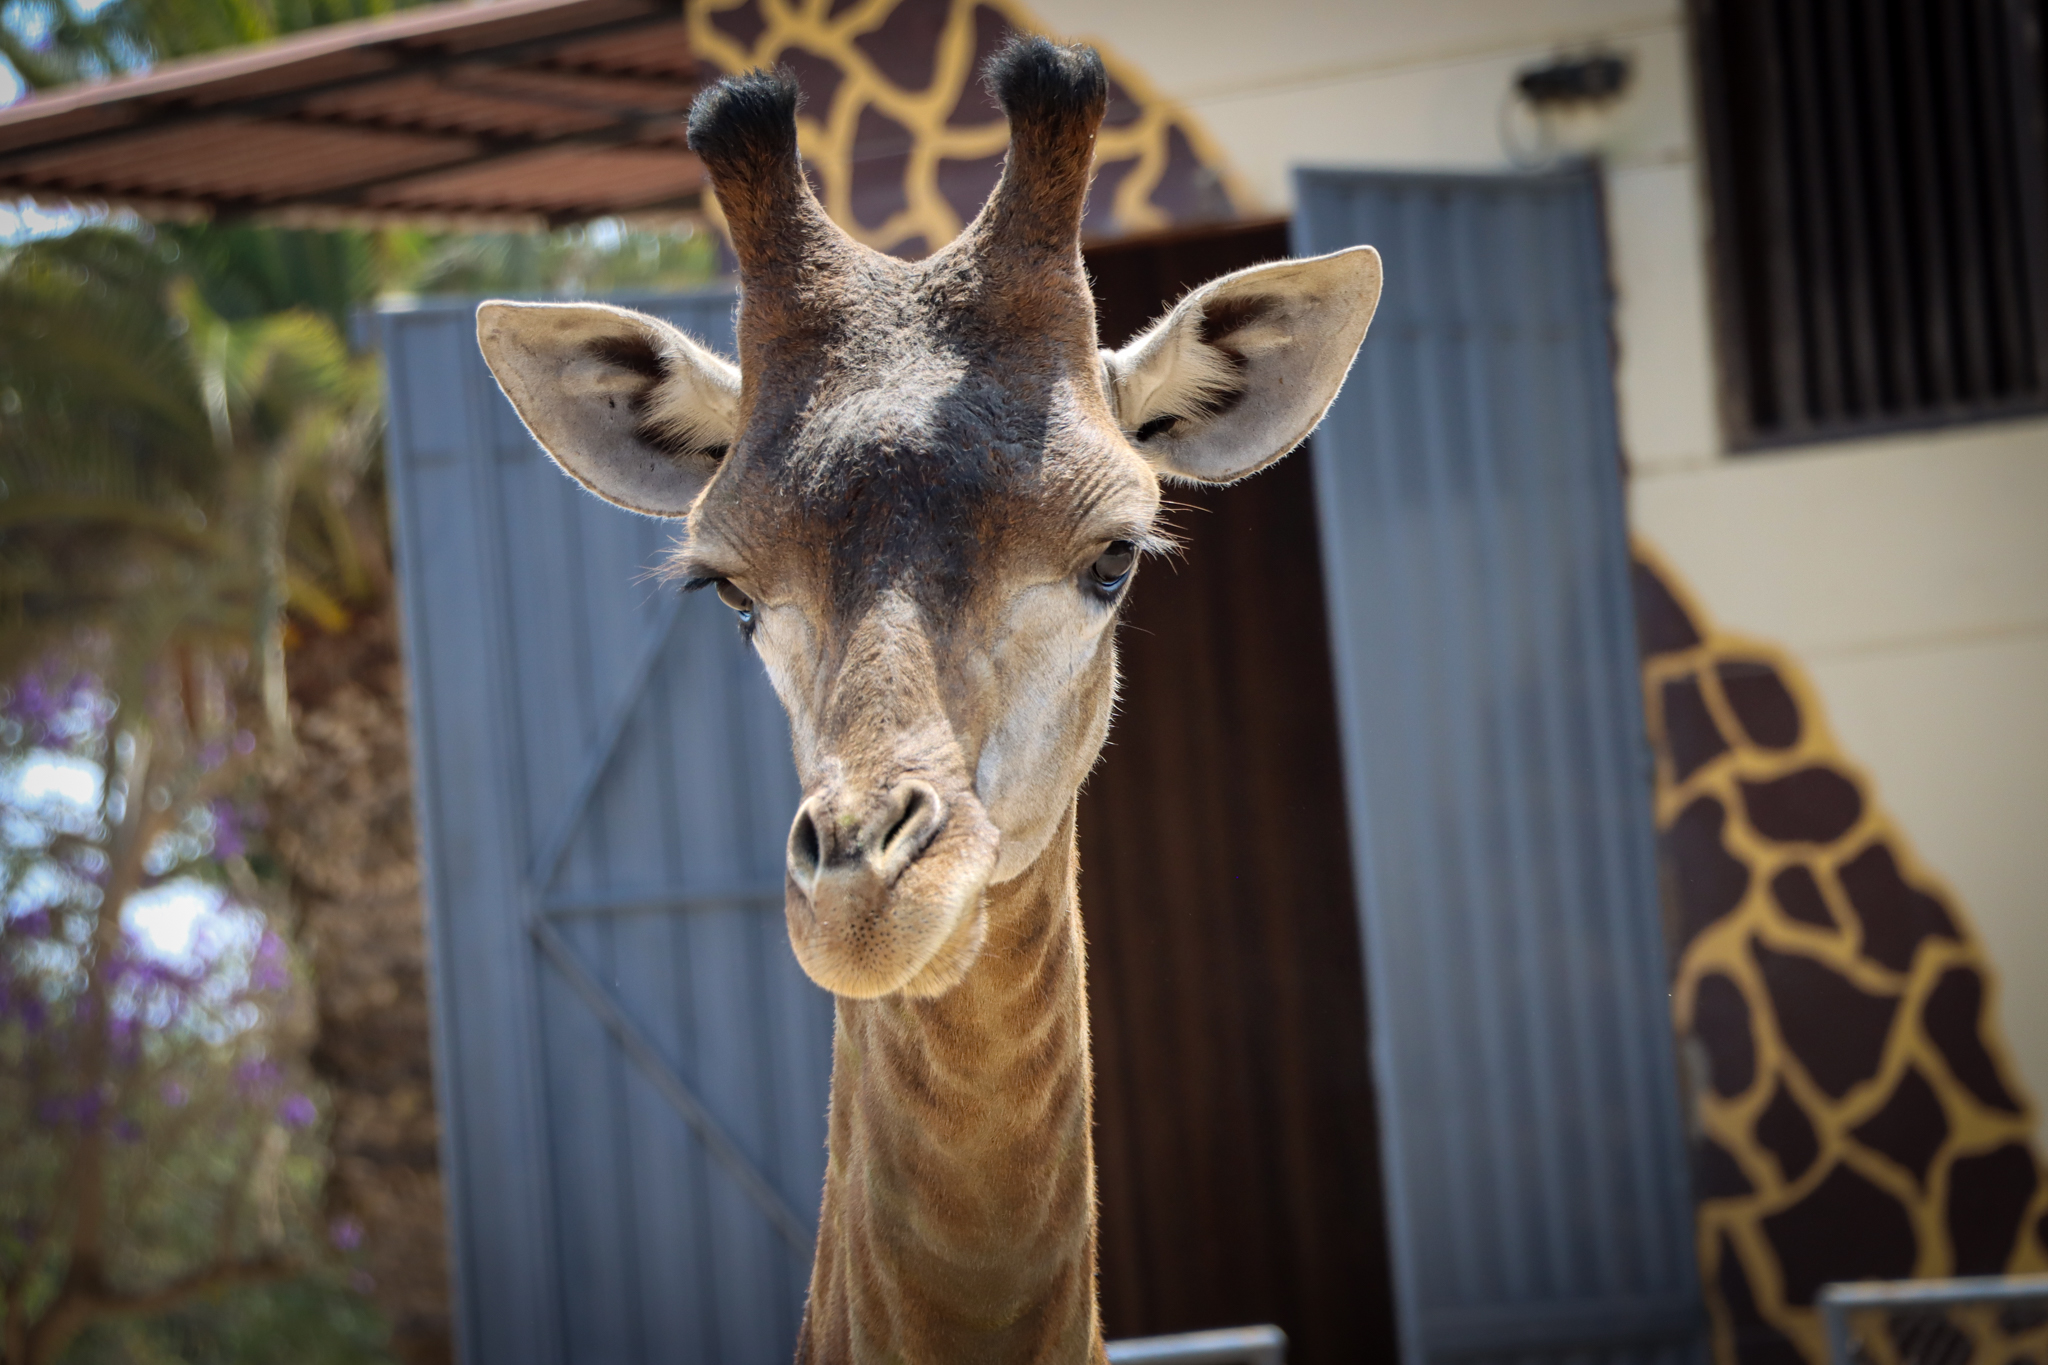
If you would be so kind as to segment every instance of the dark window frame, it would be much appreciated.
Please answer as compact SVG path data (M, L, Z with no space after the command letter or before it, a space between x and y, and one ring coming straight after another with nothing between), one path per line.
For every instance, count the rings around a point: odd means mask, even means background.
M1728 445L1737 454L2048 413L2048 69L2043 48L2048 0L1688 0L1696 99L1709 200L1711 289L1719 404ZM1940 41L1961 44L1962 62L2006 85L2006 99L1972 98L1982 81L1873 98L1901 70L1901 24L1945 25ZM1887 136L1912 136L1918 163L1877 158ZM1942 250L1958 222L1989 254ZM1788 84L1785 66L1803 60L1807 82ZM1938 182L1961 195L1914 194ZM1864 44L1861 52L1828 40L1846 35ZM2009 43L2000 48L1990 26L2003 22ZM1945 149L1927 140L1945 129L1952 137ZM1904 75L1924 74L1925 65L1906 61ZM1956 141L1959 128L1990 137ZM1985 126L2003 103L2006 121Z

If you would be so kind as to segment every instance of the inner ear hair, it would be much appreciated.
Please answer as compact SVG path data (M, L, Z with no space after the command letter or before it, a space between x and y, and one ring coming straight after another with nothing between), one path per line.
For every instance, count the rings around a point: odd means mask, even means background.
M638 374L650 381L659 382L665 375L665 367L651 339L644 334L628 333L598 337L587 343L586 350L596 359Z
M1184 419L1208 419L1225 415L1245 399L1249 384L1248 351L1262 344L1274 344L1274 340L1254 335L1258 323L1279 311L1279 301L1267 296L1215 298L1204 309L1198 333L1201 344L1222 358L1228 369L1229 385L1218 385L1200 396L1199 406Z
M1343 380L1377 303L1381 275L1377 252L1362 246L1322 257L1277 262L1233 273L1192 291L1155 325L1117 351L1103 353L1103 378L1116 420L1140 453L1164 476L1225 483L1244 476L1287 453L1313 431Z
M1215 298L1204 307L1200 329L1202 342L1227 349L1229 340L1276 310L1279 305L1278 299L1262 295Z
M665 355L645 333L601 337L590 343L590 351L596 358L647 378L648 386L628 399L639 420L636 434L648 445L672 457L695 456L721 461L729 449L730 435L686 386L665 383L676 373L678 357Z
M1244 354L1227 343L1244 322L1242 312L1232 300L1218 299L1206 306L1196 327L1172 327L1176 320L1172 314L1127 347L1108 367L1121 424L1130 437L1141 444L1184 423L1221 415L1243 400L1246 384ZM1116 363L1127 356L1140 363Z
M494 375L532 434L565 471L602 497L630 509L657 516L684 516L737 435L741 385L738 368L669 324L650 316L603 304L523 304L491 300L478 308L478 341Z

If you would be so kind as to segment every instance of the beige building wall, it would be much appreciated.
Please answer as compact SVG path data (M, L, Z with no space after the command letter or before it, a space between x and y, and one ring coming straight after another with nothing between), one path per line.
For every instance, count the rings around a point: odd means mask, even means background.
M1627 95L1603 120L1557 133L1605 159L1620 359L1617 382L1636 530L1659 546L1724 627L1782 642L1810 668L1844 746L1866 769L1926 863L1947 879L1980 930L2000 971L2002 1028L2032 1096L2048 1101L2048 420L2020 421L1759 454L1729 455L1716 417L1702 190L1682 8L1674 0L1034 0L1049 30L1094 40L1131 61L1202 120L1259 210L1288 213L1295 166L1509 169L1539 149L1538 130L1507 99L1515 73L1541 59L1597 44L1629 54L1635 75Z

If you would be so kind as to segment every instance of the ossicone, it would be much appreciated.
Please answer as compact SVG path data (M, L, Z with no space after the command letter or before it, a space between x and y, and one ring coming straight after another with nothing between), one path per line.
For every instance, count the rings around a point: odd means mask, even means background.
M1051 252L1062 257L1078 251L1080 225L1092 168L1095 136L1107 108L1108 78L1100 57L1091 47L1060 45L1040 36L1018 36L993 55L984 68L985 83L1010 123L1011 142L1001 177L986 206L963 235L971 251L984 256L1002 256L1021 249Z
M1108 86L1107 75L1099 54L1087 46L1061 46L1040 35L1015 35L985 62L983 81L1016 131L1017 127L1072 120L1085 122L1091 134L1106 109Z
M802 170L795 116L802 96L793 73L783 68L724 78L697 95L688 120L689 145L703 160L725 217L744 283L767 284L852 249L853 244L822 211Z
M721 80L701 92L693 102L688 119L688 144L704 161L716 180L780 166L798 157L795 115L802 96L794 75L786 67L765 71L757 70Z

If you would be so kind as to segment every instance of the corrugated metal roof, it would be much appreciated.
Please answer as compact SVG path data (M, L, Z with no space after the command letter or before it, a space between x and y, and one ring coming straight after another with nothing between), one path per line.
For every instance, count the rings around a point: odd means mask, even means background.
M704 169L686 145L684 119L695 92L713 76L691 53L679 0L494 0L429 6L396 16L336 25L266 45L166 65L144 75L37 96L0 112L0 192L131 207L160 217L247 216L287 223L391 222L534 226L615 215L644 219L679 218L698 210Z

